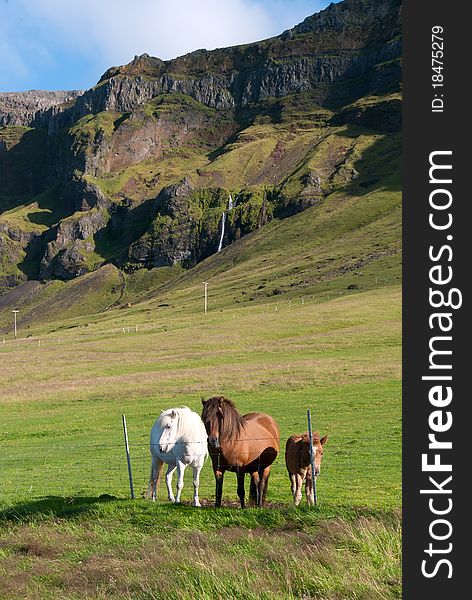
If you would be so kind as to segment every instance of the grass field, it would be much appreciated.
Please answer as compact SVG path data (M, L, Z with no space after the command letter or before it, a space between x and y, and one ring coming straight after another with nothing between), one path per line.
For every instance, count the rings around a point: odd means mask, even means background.
M186 405L200 413L200 399L219 392L233 399L243 413L255 409L269 411L279 422L283 439L306 428L306 409L312 409L317 429L332 436L326 454L326 471L333 470L337 477L326 475L326 498L341 504L397 504L400 427L399 400L400 331L399 326L399 288L393 287L339 298L329 302L282 303L215 312L189 319L169 316L164 327L140 321L134 325L104 331L101 324L88 326L84 334L68 329L41 337L41 346L33 337L19 344L5 344L1 354L5 389L1 404L3 448L10 449L13 484L20 454L28 465L28 447L35 447L34 454L46 452L59 476L35 477L33 483L25 470L25 490L32 485L37 494L90 492L119 494L127 489L118 487L119 477L109 490L101 481L102 458L111 461L110 468L124 467L120 414L126 413L138 470L144 462L146 468L138 480L143 488L147 474L147 440L150 427L162 408ZM96 476L83 478L80 468L64 482L63 460L67 452L76 459L87 453L86 460L96 467ZM271 498L286 502L289 496L282 462L274 471ZM373 484L379 487L375 499L369 495ZM147 313L134 313L135 323ZM372 469L379 471L374 483L371 477ZM340 485L338 477L344 471L346 480ZM55 458L50 446L60 447ZM13 493L20 492L17 477ZM348 486L349 477L354 473L354 481ZM213 491L209 484L204 493Z
M282 221L275 220L186 272L177 267L123 275L112 264L71 282L33 283L0 297L0 474L0 599L185 599L241 598L345 600L395 599L401 597L401 406L401 212L398 180L385 180L389 183L372 191L337 191L309 210ZM311 409L317 431L330 435L318 484L318 508L293 510L282 450L271 471L267 509L237 510L235 475L226 474L222 509L213 509L214 481L209 461L202 471L200 495L205 508L190 508L191 480L187 472L182 506L169 506L163 485L156 505L139 498L147 486L150 465L148 443L150 427L163 408L186 405L200 413L202 397L226 394L242 412L261 411L273 414L281 428L282 448L289 434L306 431L306 410ZM121 420L121 414L127 414L136 498L130 501ZM12 337L11 309L19 308L19 340ZM203 281L209 281L209 312L203 315Z
M30 338L0 345L3 389L0 405L1 472L0 565L2 598L262 598L400 598L400 343L400 286L393 285L332 298L309 296L300 299L275 297L269 301L219 307L210 294L210 311L205 318L190 286L168 296L174 301L165 307L162 298L90 318L34 326ZM319 507L313 510L290 508L290 490L281 453L269 479L269 509L237 511L235 476L227 474L224 489L226 508L216 511L210 507L215 492L210 462L202 470L201 494L206 508L170 507L161 486L158 505L130 500L121 426L121 413L127 414L137 497L146 489L149 466L147 439L151 425L161 409L184 404L200 412L200 399L219 392L234 400L240 411L259 410L271 413L280 423L282 442L292 433L306 430L306 409L311 408L317 430L330 436L318 485ZM192 497L189 471L182 498L187 502Z

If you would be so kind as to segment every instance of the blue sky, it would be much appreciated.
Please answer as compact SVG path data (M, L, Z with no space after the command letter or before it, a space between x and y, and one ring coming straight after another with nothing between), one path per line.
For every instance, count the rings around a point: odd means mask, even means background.
M196 49L222 47L266 38L281 32L328 5L328 0L0 0L0 91L19 91L31 89L85 89L93 86L108 67L127 63L137 54L148 53L166 60Z

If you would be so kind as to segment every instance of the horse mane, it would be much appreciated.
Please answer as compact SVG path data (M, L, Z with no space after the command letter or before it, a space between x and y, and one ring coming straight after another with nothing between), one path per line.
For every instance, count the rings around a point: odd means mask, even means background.
M302 441L307 444L309 444L309 435L306 431L306 433L300 434L293 436L296 440ZM318 432L313 432L312 437L313 435L313 443L316 444L321 442L321 440Z
M222 421L221 438L224 439L228 439L236 437L240 434L241 430L245 425L245 420L236 408L232 401L222 396L214 396L205 402L202 414L203 421L217 419L220 409L223 417Z
M169 417L173 411L177 414L177 428L176 439L180 439L196 441L200 441L202 434L204 431L200 417L189 408L185 406L183 407L170 409L163 412L159 419L162 425L163 425L167 417Z

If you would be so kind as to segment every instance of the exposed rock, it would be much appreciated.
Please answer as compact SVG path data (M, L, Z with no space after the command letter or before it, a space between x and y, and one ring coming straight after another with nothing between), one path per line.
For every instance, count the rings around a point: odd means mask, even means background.
M184 180L163 190L156 199L156 210L157 214L148 232L137 242L131 246L129 253L129 264L136 263L151 267L172 266L178 264L183 264L190 261L198 241L197 221L191 216L191 196L194 190L189 180Z
M0 93L0 126L33 126L38 119L41 119L42 115L48 112L49 118L60 110L66 108L65 104L72 102L84 92L78 90L66 91L54 91L32 90L24 92L4 92Z
M115 127L112 134L106 133L102 129L90 134L90 139L77 139L74 146L78 154L82 151L84 158L83 171L95 177L105 172L116 172L145 160L157 160L163 157L165 153L194 142L215 147L222 145L229 136L237 130L238 125L231 115L223 114L209 109L188 97L172 97L162 95L152 99L152 103L131 113L126 113L119 125ZM86 145L86 153L80 147L81 143ZM133 184L129 181L128 186ZM124 189L126 194L129 190Z
M301 180L306 190L315 193L322 193L321 182L321 178L319 174L315 171L311 171L302 176Z
M72 212L89 210L95 207L100 208L108 208L110 203L105 196L97 186L81 178L75 178L66 182L62 188L61 195L63 202L70 207Z
M152 267L171 266L179 264L185 267L191 267L201 260L217 252L221 235L223 213L225 213L225 226L223 238L223 247L263 226L273 218L275 197L270 200L262 190L241 192L238 196L237 204L228 210L229 191L221 188L195 188L187 178L178 183L165 188L156 198L152 212L152 222L146 233L130 247L127 266L131 269L141 266Z
M80 95L76 92L76 99L71 107L58 109L56 100L49 110L41 106L34 114L34 101L28 104L30 108L20 120L36 126L49 128L50 134L71 125L85 115L106 111L129 112L161 93L183 93L207 106L219 109L243 107L270 97L279 97L310 90L317 90L319 104L328 101L342 105L368 94L398 90L401 76L399 62L401 56L400 27L400 0L346 0L310 17L298 26L280 36L258 43L211 51L200 50L170 61L164 61L144 55L137 57L126 66L109 68L97 86ZM4 122L13 121L15 113L4 109Z
M262 227L267 224L267 223L270 219L270 214L268 210L268 206L266 201L264 200L260 209L260 211L257 220L257 227L258 229Z
M93 209L83 213L78 213L69 218L62 221L53 231L54 239L47 243L46 251L41 263L39 276L43 279L54 277L61 279L71 279L95 269L100 265L100 261L91 263L89 259L90 254L94 252L95 248L94 235L106 226L110 215L104 210Z
M47 144L47 135L44 131L22 127L0 127L1 152L0 150L0 171L1 193L2 197L15 196L20 198L35 195L44 190L42 186L48 169L46 148Z
M373 67L399 58L401 47L396 42L374 49L352 52L347 51L332 55L297 57L282 63L268 60L254 68L222 74L207 74L191 77L166 74L152 81L140 75L134 78L121 75L115 76L81 95L72 107L59 113L42 113L36 121L37 126L48 127L50 134L70 125L87 114L96 114L103 111L130 112L159 94L168 93L178 93L187 95L209 107L221 110L241 107L273 97L278 98L295 93L317 90L318 103L322 104L329 100L342 104L366 94L387 91L382 82L382 76L374 72ZM385 79L395 92L399 87L392 84L392 79L400 79L400 71L397 67L395 78L390 75ZM356 79L356 86L332 87L344 81ZM384 68L392 69L394 65L388 65Z
M9 239L20 244L23 248L27 246L38 233L31 231L25 231L19 228L20 227L15 227L9 224L0 222L0 233L4 233Z

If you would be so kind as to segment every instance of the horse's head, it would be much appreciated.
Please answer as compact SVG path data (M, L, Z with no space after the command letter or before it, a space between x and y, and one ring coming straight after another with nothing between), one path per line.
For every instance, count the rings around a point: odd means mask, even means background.
M211 448L219 449L220 445L221 434L224 415L224 404L225 400L224 397L213 397L208 400L202 399L203 410L201 415L208 437L208 443Z
M241 429L245 425L245 421L236 408L232 401L222 396L216 396L206 400L202 399L203 409L201 417L206 429L210 448L220 449L222 442L238 440Z
M320 439L319 435L315 432L313 435L314 465L315 465L315 477L319 475L323 456L323 447L326 443L328 439L328 435L327 435Z
M178 418L178 414L174 409L166 412L161 415L161 424L162 432L158 442L158 448L160 453L167 453L171 451L175 444L177 432Z

